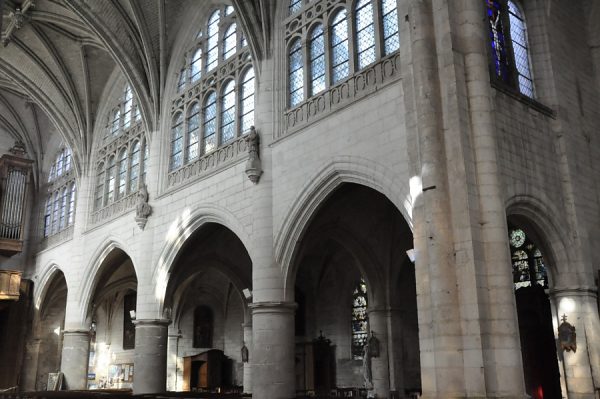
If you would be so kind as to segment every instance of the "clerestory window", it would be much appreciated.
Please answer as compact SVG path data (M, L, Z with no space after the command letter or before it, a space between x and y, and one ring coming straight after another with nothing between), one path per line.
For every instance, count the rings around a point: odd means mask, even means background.
M74 223L76 188L75 177L72 166L72 156L69 148L65 147L58 152L50 168L46 200L44 206L43 229L43 236L48 237L66 229Z
M307 0L289 0L288 7L290 17L286 22L288 26L286 40L288 64L288 106L292 108L297 106L307 99L341 82L375 63L382 58L398 52L400 48L400 38L397 0L363 0L351 1L339 0L330 2L332 6L320 8ZM302 11L306 11L304 16L310 19L296 24L297 14Z
M530 57L528 35L524 12L521 6L517 1L509 0L486 0L488 22L489 26L491 66L491 74L493 79L517 90L527 97L534 98L535 94Z
M94 199L94 210L98 210L131 195L139 190L144 181L147 154L148 150L139 108L130 85L125 85L121 95L109 116L106 135L98 151L99 156L96 165L96 181Z
M194 89L194 95L180 95L175 101L171 116L170 155L169 170L174 171L197 160L207 154L247 133L254 122L254 102L255 76L246 39L237 27L235 11L232 6L221 6L211 12L187 54L177 82L178 93Z

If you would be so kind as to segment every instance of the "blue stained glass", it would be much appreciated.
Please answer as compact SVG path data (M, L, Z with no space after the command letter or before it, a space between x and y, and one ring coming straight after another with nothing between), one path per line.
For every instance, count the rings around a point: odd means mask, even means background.
M500 2L497 0L487 0L487 13L490 30L490 39L494 73L495 73L496 77L506 82L509 82L509 71L506 53L504 30L502 19L502 14Z
M302 0L290 0L289 11L289 13L290 15L295 13L301 9L302 7Z
M332 79L334 84L349 76L349 60L348 37L348 27L345 10L340 10L333 20L333 24L331 28L332 67Z
M299 104L304 98L303 90L304 86L304 77L303 70L302 49L300 40L296 39L290 47L289 64L290 62L289 82L290 102L290 106L293 107Z
M325 89L325 47L323 27L319 25L312 30L310 45L311 85L311 94L313 95Z
M383 24L384 46L384 54L387 55L392 53L398 50L400 45L399 32L399 27L396 0L383 0L382 5Z
M359 69L362 69L376 61L375 46L375 33L374 26L373 7L370 0L362 0L357 3L356 14L356 31L358 63Z

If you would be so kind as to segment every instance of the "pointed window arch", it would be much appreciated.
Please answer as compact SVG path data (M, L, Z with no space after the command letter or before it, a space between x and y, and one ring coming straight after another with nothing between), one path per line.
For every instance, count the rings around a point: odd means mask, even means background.
M208 73L216 67L218 62L219 34L220 10L215 10L209 19L207 32L208 34L208 43L207 58L206 67Z

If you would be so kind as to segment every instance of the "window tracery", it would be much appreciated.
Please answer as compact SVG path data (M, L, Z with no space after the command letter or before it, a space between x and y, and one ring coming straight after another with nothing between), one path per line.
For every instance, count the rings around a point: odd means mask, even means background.
M246 133L254 123L254 74L249 51L245 37L237 28L235 9L231 6L220 6L211 13L205 24L198 34L189 52L194 54L193 62L186 59L177 83L179 95L172 101L171 145L169 171L173 173L187 165L198 161L205 156ZM194 80L185 76L199 76ZM196 74L189 73L195 67Z
M144 181L146 156L140 157L142 150L146 155L147 149L145 136L138 105L134 98L131 86L126 85L116 105L110 115L106 135L98 151L96 166L96 182L94 200L94 211L98 211L137 192Z
M496 80L515 88L522 94L531 98L535 97L535 92L531 70L527 29L523 10L518 2L511 0L486 0L489 25L491 64L492 75Z
M368 304L367 293L367 287L365 282L362 278L357 284L353 292L352 317L352 359L362 359L363 355L364 347L368 339L369 324L367 309Z
M293 108L331 86L336 86L351 76L369 67L381 59L399 51L400 45L399 24L397 6L397 0L360 0L356 1L344 0L322 2L303 0L289 0L288 7L290 16L286 22L286 40L288 51L288 107ZM305 14L301 20L295 16L301 10Z
M70 149L66 147L60 150L51 166L48 181L48 192L44 206L43 231L43 236L48 237L58 233L73 225L74 220L76 188L75 176L72 169L72 155Z
M519 228L511 228L509 231L509 239L511 254L513 273L513 280L515 289L537 285L548 288L548 276L544 260L541 252L529 238L523 230Z

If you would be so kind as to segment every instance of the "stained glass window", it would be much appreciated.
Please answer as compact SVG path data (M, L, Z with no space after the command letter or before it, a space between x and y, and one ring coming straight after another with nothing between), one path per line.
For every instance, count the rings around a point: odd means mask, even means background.
M497 78L505 82L509 82L509 65L506 53L506 42L502 10L500 0L487 0L487 14L490 31L490 39L493 68Z
M294 107L304 100L304 84L303 65L302 48L300 40L296 39L290 47L289 56L289 80L290 102L290 106Z
M509 239L511 254L513 273L513 280L515 289L526 287L536 284L548 289L548 278L545 263L541 252L527 236L523 229L516 228L509 229Z
M125 196L127 185L126 186L127 180L127 153L126 149L122 149L119 155L118 166L118 182L117 195L117 199L123 198Z
M232 23L226 31L224 36L223 43L223 59L225 60L236 52L236 43L237 39L236 30L236 24Z
M367 309L368 305L367 292L367 287L365 282L362 278L353 290L352 319L352 355L353 359L363 359L363 349L368 339L369 324Z
M44 233L44 237L50 236L51 232L51 227L52 205L52 197L51 195L46 199L44 218L44 225L43 229Z
M183 118L181 113L178 113L175 117L173 122L171 142L171 170L181 167L183 162L182 152L183 148Z
M60 191L58 191L54 193L54 202L53 215L52 228L52 232L53 234L58 232L59 230L59 220L60 200L61 198Z
M68 195L71 194L67 191L66 187L61 190L60 207L60 208L59 231L65 228L66 219L67 215Z
M209 72L217 66L218 60L218 39L220 16L220 10L215 10L209 19L208 24L208 46L206 66L207 72Z
M234 81L229 81L225 87L221 99L221 122L220 126L221 132L220 142L225 143L236 137L235 122L236 117L235 96L235 85Z
M186 162L197 158L199 154L199 129L200 119L199 121L200 107L196 101L189 110L189 114L187 120L187 135L186 158Z
M74 221L75 205L76 190L76 186L75 182L72 182L70 186L69 193L69 200L68 215L67 222L68 220L68 225L72 225Z
M242 81L241 102L241 133L243 134L249 131L250 127L254 125L254 105L255 83L254 69L250 68L246 72Z
M207 153L212 151L217 147L216 138L216 127L217 105L217 101L215 92L211 92L206 99L203 111L204 117L204 121L203 128L204 132L203 139L203 153Z
M127 86L125 90L125 96L124 94L125 101L123 107L123 126L125 130L130 127L131 122L133 103L133 97L131 87Z
M194 53L191 64L190 65L190 80L192 83L197 81L201 76L201 69L202 51L201 49L197 49Z
M290 0L289 11L289 13L290 15L295 13L301 9L302 7L302 0Z
M362 69L376 61L375 44L375 32L372 0L359 0L356 4L355 18L356 30L356 41L358 64L359 69Z
M332 69L332 82L335 84L349 76L349 60L348 27L346 11L347 10L343 9L338 11L333 20L331 28Z
M108 160L107 164L106 177L106 203L112 202L114 198L114 188L116 176L115 175L115 157L111 156Z
M322 25L318 24L312 31L310 41L310 60L311 86L310 85L311 95L321 92L325 89L325 48L324 33Z
M135 192L138 187L138 183L140 167L140 142L136 141L132 147L131 155L130 160L131 164L130 169L130 176L129 180L130 188L129 187L130 192Z
M100 209L104 202L104 164L100 163L97 169L96 189L95 202L95 209Z
M384 51L384 55L390 54L398 50L400 45L399 30L397 7L397 0L382 0L381 6L383 25Z
M534 97L534 89L530 66L528 42L526 25L524 19L522 11L517 3L509 0L508 3L508 9L510 25L510 34L514 56L515 65L517 70L519 89L521 93L529 97Z

